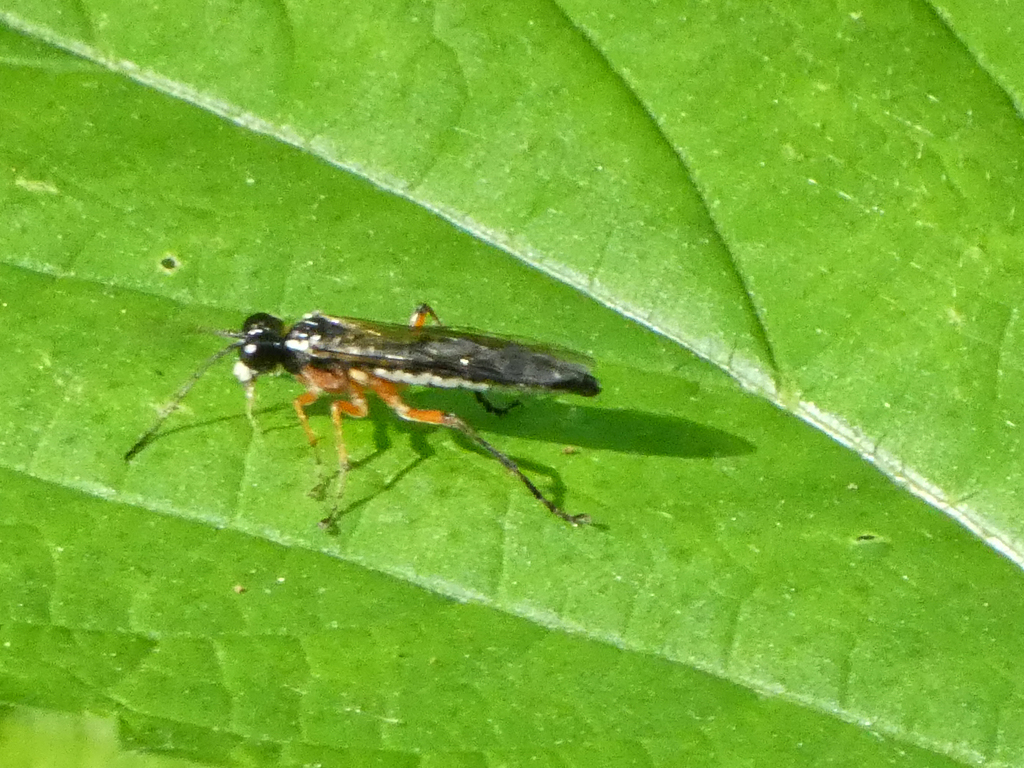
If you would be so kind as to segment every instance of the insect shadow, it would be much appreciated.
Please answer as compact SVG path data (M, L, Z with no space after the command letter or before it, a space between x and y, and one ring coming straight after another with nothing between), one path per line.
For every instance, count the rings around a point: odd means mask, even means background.
M680 417L651 413L635 409L616 409L567 403L539 397L531 399L507 415L481 413L472 420L486 432L567 445L582 449L601 450L638 455L690 458L720 458L751 454L757 447L747 440L724 430ZM466 410L465 399L453 393L437 390L424 390L416 394L416 399L429 407Z
M562 445L581 450L598 450L637 455L689 458L718 458L751 454L757 447L745 439L729 432L684 418L650 413L634 409L615 409L563 403L552 399L531 398L521 407L506 411L507 404L499 402L491 409L479 405L463 393L425 389L412 393L417 405L465 413L475 409L472 420L482 431ZM371 408L368 420L372 425L372 452L352 458L350 469L357 470L368 466L391 449L396 434L406 434L417 458L389 476L377 492L351 501L323 527L328 534L337 534L337 521L354 513L397 484L437 454L428 438L435 431L391 418L386 408ZM534 474L545 477L547 490L558 505L564 502L567 488L556 469L535 460L516 456L516 462ZM276 414L290 413L292 408L287 402L256 409L257 422L262 433L296 430L293 419L276 419ZM330 440L329 431L313 451L316 462L325 473L311 491L311 496L323 501L337 473L324 470L327 465L318 453ZM174 426L154 438L165 439L176 433L246 418L240 413ZM478 445L458 432L449 432L461 448L483 456L488 456ZM329 419L329 402L325 399L309 406L309 413L320 420Z
M542 398L529 398L520 409L511 410L499 403L479 408L472 418L474 424L485 432L560 444L579 450L599 450L637 455L703 459L749 455L757 450L753 443L730 432L680 417L654 414L634 409L615 409L573 404ZM431 433L411 424L395 421L382 412L370 415L374 425L375 452L352 465L365 465L390 447L394 430L408 435L418 458L384 485L387 489L436 453L426 438ZM421 390L412 395L417 405L465 413L475 405L465 394L438 390ZM534 459L514 456L516 462L534 474L545 478L547 491L558 505L565 502L566 487L558 471ZM454 432L453 437L460 447L483 456L488 455L472 441ZM345 515L370 502L372 497L355 501L346 508ZM326 415L327 407L318 403L314 408ZM592 523L598 529L607 530L607 525Z

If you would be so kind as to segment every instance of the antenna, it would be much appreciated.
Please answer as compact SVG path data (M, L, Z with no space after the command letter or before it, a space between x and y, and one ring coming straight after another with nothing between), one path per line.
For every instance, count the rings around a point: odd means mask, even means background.
M240 347L243 342L238 341L219 351L206 360L200 367L177 391L169 404L161 410L155 422L134 444L125 454L124 459L127 463L144 448L152 439L167 418L177 409L181 402L200 378L218 361L232 351ZM220 332L219 335L237 338L237 335L229 335L229 332Z

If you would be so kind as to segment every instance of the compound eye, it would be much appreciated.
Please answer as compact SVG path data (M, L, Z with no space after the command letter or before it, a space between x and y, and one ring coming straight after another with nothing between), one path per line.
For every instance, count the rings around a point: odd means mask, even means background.
M284 332L284 324L280 319L267 313L256 313L247 318L244 322L242 332L247 335L253 332L260 333L266 333L275 336L281 336Z

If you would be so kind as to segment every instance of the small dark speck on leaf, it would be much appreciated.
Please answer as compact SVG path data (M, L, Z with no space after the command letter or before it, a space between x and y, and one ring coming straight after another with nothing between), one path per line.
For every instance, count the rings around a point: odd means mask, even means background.
M161 268L168 273L172 273L178 269L180 265L178 259L171 255L166 255L161 259L160 264Z

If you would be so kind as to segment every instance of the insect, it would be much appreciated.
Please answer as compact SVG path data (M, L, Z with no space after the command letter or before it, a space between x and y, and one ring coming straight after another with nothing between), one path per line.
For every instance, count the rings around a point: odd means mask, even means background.
M444 327L431 307L424 303L413 313L408 326L309 313L287 330L281 319L266 313L252 314L244 323L241 332L219 332L223 336L237 340L208 359L183 385L157 419L124 456L129 461L147 445L202 375L221 358L237 349L240 356L232 371L245 388L248 419L255 425L253 410L256 378L281 368L294 376L306 389L292 403L311 446L319 441L309 422L305 409L324 395L341 396L331 402L330 411L335 431L339 471L342 483L348 468L348 457L342 434L343 417L362 418L368 415L367 390L372 391L402 419L451 428L467 436L511 472L552 514L575 526L592 522L587 514L569 515L559 508L521 471L515 461L485 440L459 416L439 410L414 408L405 403L400 394L407 385L473 390L489 411L504 412L483 399L483 393L491 389L575 394L589 397L600 393L600 385L583 363L566 360L568 353L500 337ZM334 523L334 513L321 523L326 526ZM437 326L424 325L432 317Z

